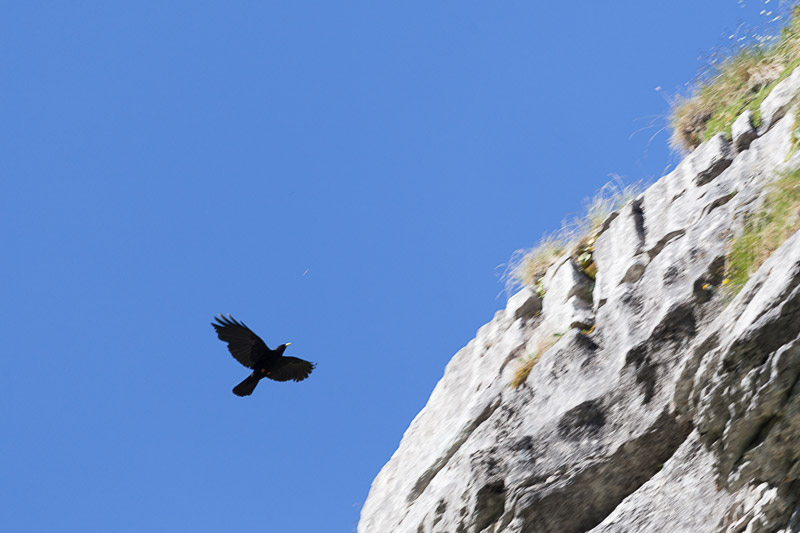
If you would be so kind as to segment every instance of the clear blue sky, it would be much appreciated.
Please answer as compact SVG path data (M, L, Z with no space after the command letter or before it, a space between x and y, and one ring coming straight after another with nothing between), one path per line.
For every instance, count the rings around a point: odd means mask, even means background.
M46 2L19 0L0 5L0 221L2 232L0 530L18 532L266 531L312 533L353 531L373 478L392 454L410 421L423 406L448 361L505 302L495 267L557 226L614 173L631 181L657 177L676 159L668 152L665 127L667 100L698 72L699 57L724 44L741 22L763 23L763 1L722 0L539 2L528 1L322 2ZM310 379L299 384L263 382L250 398L235 398L230 389L247 375L208 324L221 311L244 321L272 345L292 341L288 352L319 363Z

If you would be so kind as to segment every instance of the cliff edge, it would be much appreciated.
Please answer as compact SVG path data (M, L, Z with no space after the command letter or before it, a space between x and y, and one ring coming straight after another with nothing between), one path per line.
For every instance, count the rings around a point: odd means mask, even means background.
M800 68L776 86L761 105L761 127L753 128L748 111L734 125L732 138L718 134L695 149L674 170L606 219L594 242L592 259L597 272L588 273L567 254L551 265L537 290L526 286L453 357L427 403L408 428L396 452L374 480L358 526L359 533L478 533L683 531L688 532L800 531L800 244L800 235L794 234L764 262L735 296L725 285L725 267L732 240L762 207L768 186L787 171L800 168L800 154L796 153L794 96L800 91ZM524 361L535 363L518 388L510 384Z

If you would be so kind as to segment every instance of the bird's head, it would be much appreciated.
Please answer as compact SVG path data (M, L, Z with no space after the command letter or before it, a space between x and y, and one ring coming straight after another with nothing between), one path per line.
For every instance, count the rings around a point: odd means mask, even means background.
M277 347L276 351L280 354L282 355L283 353L286 349L291 343L286 343Z

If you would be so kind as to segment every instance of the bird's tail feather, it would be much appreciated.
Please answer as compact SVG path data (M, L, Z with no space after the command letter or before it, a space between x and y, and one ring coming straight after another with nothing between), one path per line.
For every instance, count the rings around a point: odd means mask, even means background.
M248 396L252 393L259 381L257 377L250 375L244 380L235 387L233 389L233 393L240 397Z

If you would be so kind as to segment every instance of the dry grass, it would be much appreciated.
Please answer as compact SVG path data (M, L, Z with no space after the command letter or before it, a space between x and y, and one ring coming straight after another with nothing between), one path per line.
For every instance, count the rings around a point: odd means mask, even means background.
M734 240L727 258L727 277L730 281L728 285L734 293L739 291L749 278L778 247L790 236L800 228L800 168L786 173L778 180L769 185L761 210L750 215L745 222L744 232Z
M541 355L540 353L535 353L525 358L525 360L515 373L510 386L514 389L518 388L520 385L526 381L528 376L533 368L539 360Z
M521 366L517 369L511 383L512 388L516 389L526 381L531 371L538 362L543 354L558 342L558 341L564 333L548 335L539 341L534 352L523 358Z
M539 279L553 262L564 253L565 249L570 245L573 239L571 230L565 225L559 231L543 236L538 245L530 250L516 250L510 260L510 277L506 276L506 283L512 287L529 284Z
M593 197L586 202L586 226L589 234L596 233L611 213L621 208L640 193L644 185L640 182L628 185L623 185L621 178L617 176L612 180L605 184L601 189L597 191Z
M509 293L519 286L537 282L557 259L567 253L575 256L576 262L593 278L592 258L594 238L610 214L624 206L642 190L642 183L624 186L620 178L616 177L596 192L594 196L586 201L584 214L571 220L565 220L558 231L545 235L534 248L527 250L518 250L512 255L503 278Z
M777 39L764 39L740 50L714 67L711 73L701 78L688 98L680 98L674 103L670 124L672 128L671 146L683 151L689 151L719 132L730 133L731 125L740 114L748 109L754 112L755 127L760 125L759 106L775 85L790 74L800 63L800 5L792 8L792 18Z

